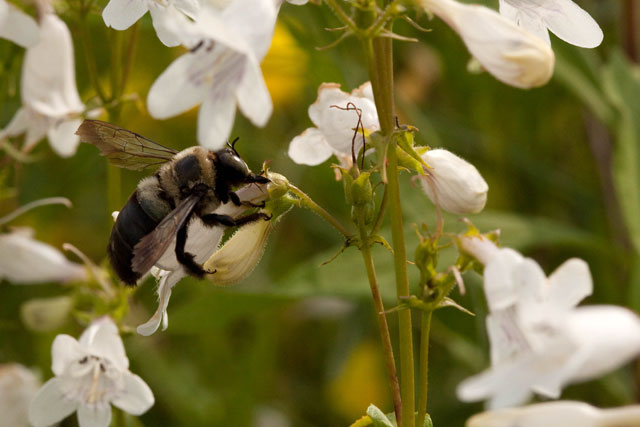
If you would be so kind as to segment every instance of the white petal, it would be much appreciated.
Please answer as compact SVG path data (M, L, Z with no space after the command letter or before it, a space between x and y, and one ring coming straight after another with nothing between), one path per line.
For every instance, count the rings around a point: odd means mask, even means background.
M157 291L159 300L157 309L153 316L145 323L135 328L140 335L148 336L152 334L157 330L161 323L163 323L163 331L167 326L167 308L171 294L172 287L186 275L182 270L171 272L165 271L160 280Z
M551 274L548 279L549 286L548 291L549 302L559 307L567 309L575 307L581 301L592 293L593 289L593 284L589 268L587 263L580 259L573 258L566 261Z
M152 7L150 11L153 26L159 39L165 46L172 47L177 46L184 42L190 43L187 41L191 39L189 31L182 30L193 25L186 16L175 8L171 3L165 7Z
M213 151L221 149L227 141L234 121L236 108L236 99L231 87L226 83L218 82L201 105L198 117L198 141L200 145Z
M323 134L316 128L308 128L301 134L295 137L291 142L288 151L288 155L295 163L313 166L318 165L330 158L333 152L332 147L327 143Z
M552 427L556 426L569 427L605 427L600 421L603 415L601 411L583 402L559 401L555 402L547 402L515 408L511 408L486 412L476 415L467 421L466 427L543 427L547 426Z
M360 109L364 128L373 131L378 130L379 126L375 104L367 97L354 96L340 90L340 85L333 83L323 83L318 90L318 99L308 108L309 116L318 129L324 134L327 142L333 149L336 154L351 155L354 131L358 124L358 114L352 107ZM362 141L359 136L355 141L354 151L358 152L362 146ZM353 91L359 93L365 93L365 88ZM344 111L349 107L352 111Z
M154 403L154 397L152 392L148 385L137 375L127 372L123 376L125 390L118 397L111 402L115 406L133 415L140 415L147 411Z
M26 109L29 111L29 117L30 121L26 133L25 140L23 146L23 150L28 150L45 137L54 119L34 111L30 107Z
M580 360L581 364L572 375L571 382L586 380L598 377L615 369L626 363L640 354L640 320L636 314L626 308L615 306L602 305L580 307L574 310L567 320L566 331L571 340L586 354L584 360Z
M76 410L77 406L77 402L65 398L60 387L61 379L57 378L52 378L44 384L31 403L29 410L29 422L36 427L48 427L64 419Z
M75 338L65 334L59 334L54 340L52 347L52 370L55 375L59 376L64 374L68 366L82 358L86 353Z
M124 346L116 325L110 318L106 316L93 321L91 325L84 331L78 342L92 354L109 359L116 367L122 370L127 370L129 363L125 351Z
M244 41L257 61L258 62L262 60L266 54L271 43L275 26L277 15L276 7L273 0L234 0L230 4L222 13L222 20L230 30L232 30L236 37Z
M524 9L523 10L513 7L508 1L510 0L500 0L500 6L499 10L501 15L504 16L534 35L542 39L547 45L551 45L551 43L547 27L539 16Z
M150 115L157 119L165 119L182 113L202 102L205 96L210 82L210 66L208 62L203 64L204 53L202 48L197 51L186 53L174 61L155 81L150 88L147 99L147 105Z
M69 157L75 154L79 142L79 138L75 133L82 122L81 118L71 120L61 120L55 125L49 129L47 134L51 146L57 154L63 157Z
M515 267L524 259L521 255L512 249L506 248L500 249L499 254L491 258L484 270L484 288L488 305L491 311L503 309L513 304L517 301L515 290L513 288L512 274Z
M510 308L493 312L488 315L486 319L487 331L491 346L491 364L494 366L505 362L523 353L532 350L525 334L521 329L519 325L519 320L515 308L511 307Z
M10 137L14 137L20 135L26 131L30 123L30 116L27 108L21 106L15 114L7 126L0 133L0 138Z
M15 283L40 283L44 282L82 280L86 278L86 272L85 268L67 260L61 252L49 245L18 233L0 234L0 277Z
M52 13L45 13L41 20L40 39L37 44L27 49L24 59L21 86L23 103L27 106L42 114L52 117L61 117L71 113L78 113L83 111L84 107L79 97L75 81L75 75L73 45L70 32L65 23Z
M482 65L485 69L499 80L507 84L521 88L530 88L544 85L552 76L555 58L551 49L542 39L533 35L487 7L476 5L470 5L459 3L453 0L421 0L424 6L445 21L460 35L470 52Z
M80 405L78 408L77 418L78 418L79 427L109 427L111 420L111 407L107 404L105 405L96 405L92 406Z
M102 15L104 21L107 26L119 30L126 30L143 16L149 9L148 4L146 0L110 0L106 7L104 9Z
M259 64L252 57L248 57L242 80L239 85L236 92L239 107L244 115L256 126L263 127L267 122L272 112L273 108L272 101L261 71Z
M552 32L561 39L569 43L580 47L591 48L599 46L603 39L603 33L596 21L585 11L570 0L503 0L519 10L523 12L519 22L527 29L527 24L526 20L533 16L538 18Z
M0 37L7 39L23 47L30 47L37 43L39 39L39 29L37 23L33 18L26 14L10 3L3 0L0 5Z

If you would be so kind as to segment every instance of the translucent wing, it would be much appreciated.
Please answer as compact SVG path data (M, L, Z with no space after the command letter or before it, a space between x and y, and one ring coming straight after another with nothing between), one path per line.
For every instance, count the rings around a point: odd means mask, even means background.
M202 196L198 194L192 194L180 202L177 207L164 218L153 231L144 237L135 245L133 253L132 267L134 271L140 274L146 273L159 260L169 247L180 229L188 219L193 209Z
M158 166L172 159L177 151L158 144L142 136L109 123L97 120L85 120L75 133L80 136L81 141L95 145L103 156L107 157L114 165L128 169L137 170Z

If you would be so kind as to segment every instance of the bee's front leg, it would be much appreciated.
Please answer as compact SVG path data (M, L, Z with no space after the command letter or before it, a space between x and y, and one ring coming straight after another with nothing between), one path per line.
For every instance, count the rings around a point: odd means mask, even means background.
M176 236L175 254L178 262L183 266L187 273L196 277L202 279L207 272L194 260L194 255L185 251L185 247L188 235L188 221L183 225L179 230Z

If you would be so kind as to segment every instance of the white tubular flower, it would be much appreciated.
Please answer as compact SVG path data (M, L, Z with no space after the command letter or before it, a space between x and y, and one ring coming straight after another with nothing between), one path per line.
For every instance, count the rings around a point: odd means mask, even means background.
M84 332L78 341L69 335L59 335L55 338L52 348L52 370L55 376L44 384L32 402L29 411L29 422L36 427L49 426L62 420L77 410L79 427L108 427L111 419L111 404L133 415L140 415L148 410L154 403L154 396L146 383L139 377L128 370L129 364L124 347L116 326L110 318L104 317L93 322Z
M266 54L272 38L277 14L273 0L235 0L221 11L208 6L203 6L190 29L189 40L200 40L197 44L190 45L191 51L177 59L159 76L150 89L147 100L149 112L154 118L165 119L182 113L199 104L200 108L198 120L198 140L201 145L214 151L223 147L231 131L237 106L250 121L258 126L264 126L272 113L272 102L261 72L259 63Z
M464 237L459 240L463 250L475 256L484 263L484 283L490 314L487 318L487 327L491 344L492 368L464 381L458 388L458 396L465 401L490 399L490 408L514 406L526 401L535 392L553 398L559 397L562 387L568 384L595 378L616 368L640 354L640 318L625 308L613 306L589 306L576 308L577 304L592 292L592 282L587 263L578 259L570 259L557 268L548 278L536 262L510 249L499 249L482 237Z
M162 43L169 47L176 46L186 41L185 37L188 33L188 28L191 24L190 20L196 16L201 6L200 0L167 0L163 1L145 0L110 0L102 14L105 24L117 30L126 30L137 21L149 10L154 28L158 37Z
M75 82L74 56L71 36L66 24L51 12L45 12L40 22L40 41L27 49L23 64L21 84L22 105L6 128L0 132L0 138L17 136L26 132L24 147L27 150L47 135L51 146L59 156L68 157L75 153L80 138L74 133L82 121L80 115L84 110L84 106L79 97Z
M29 427L28 412L29 404L36 394L41 384L40 380L32 371L21 365L16 363L0 364L0 415L0 427Z
M603 37L603 33L596 21L585 11L570 0L500 0L500 13L522 27L550 44L548 30L566 42L583 48L593 48L601 44Z
M10 3L4 0L0 0L0 38L4 38L23 47L29 47L37 43L39 38L39 30L35 20Z
M350 167L352 159L352 142L355 130L358 124L358 116L354 108L361 110L362 125L368 134L380 129L370 81L349 93L341 91L339 83L324 83L319 87L317 100L308 108L309 116L316 127L306 129L303 133L297 136L291 141L288 152L289 157L296 163L313 166L318 165L335 155L344 167ZM362 136L360 130L353 149L356 154L362 147Z
M479 212L484 208L487 199L488 185L474 166L452 153L444 149L432 149L421 156L431 168L425 168L426 174L421 181L423 189L432 202L448 212L460 215Z
M53 282L67 282L77 280L86 280L87 272L83 266L69 261L62 253L52 246L34 239L32 229L22 229L10 233L0 234L0 278L16 284L27 284Z
M448 23L461 37L470 52L486 70L499 80L509 85L525 89L541 86L547 83L552 76L555 58L552 50L543 40L523 29L494 11L484 6L463 4L452 0L421 0L424 7Z
M607 409L600 409L583 402L573 401L558 401L556 402L548 402L513 408L485 412L475 415L467 421L466 427L553 427L557 426L568 427L632 427L640 425L640 405Z

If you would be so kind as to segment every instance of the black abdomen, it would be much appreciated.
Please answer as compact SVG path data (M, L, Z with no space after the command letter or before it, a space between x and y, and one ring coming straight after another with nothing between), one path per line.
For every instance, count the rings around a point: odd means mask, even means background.
M108 247L108 251L112 266L117 275L125 284L133 286L142 275L132 270L133 249L138 242L146 235L153 231L160 221L157 221L147 214L138 201L137 195L137 191L132 194L127 202L120 212L114 225L111 234Z

